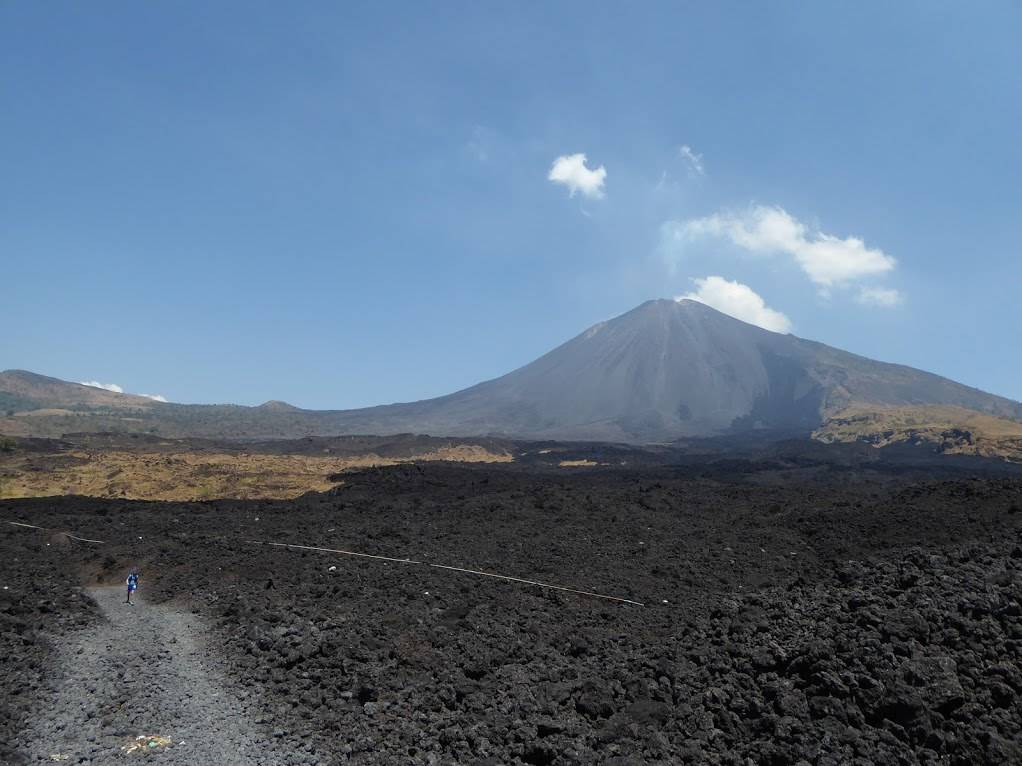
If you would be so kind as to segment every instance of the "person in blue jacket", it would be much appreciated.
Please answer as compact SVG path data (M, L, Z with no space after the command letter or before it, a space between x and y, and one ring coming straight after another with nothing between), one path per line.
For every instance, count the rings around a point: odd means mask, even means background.
M127 589L127 604L132 605L131 597L137 588L139 576L136 570L133 570L128 576L126 581Z

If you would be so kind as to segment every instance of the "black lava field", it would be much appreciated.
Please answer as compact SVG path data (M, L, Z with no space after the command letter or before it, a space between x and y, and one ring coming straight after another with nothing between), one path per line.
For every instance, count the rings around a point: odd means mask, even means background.
M255 708L257 731L286 764L807 764L1022 764L1022 479L1012 475L885 470L721 459L711 465L637 468L405 465L354 472L334 491L293 500L175 504L68 498L0 501L0 519L37 525L45 530L3 524L0 534L0 760L28 762L24 731L40 715L62 672L58 649L104 618L87 588L120 582L137 565L148 603L180 606L206 626L208 647ZM587 595L440 567L475 570L584 591ZM114 726L116 705L94 711L97 727ZM271 543L330 548L406 561L285 547ZM69 763L105 762L84 754ZM76 541L54 530L105 543ZM158 764L159 753L138 758Z

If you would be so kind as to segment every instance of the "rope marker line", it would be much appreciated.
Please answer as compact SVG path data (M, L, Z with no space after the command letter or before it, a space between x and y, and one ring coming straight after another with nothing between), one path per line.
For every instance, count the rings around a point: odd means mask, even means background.
M425 565L430 567L489 577L551 589L638 606L645 604L629 599L617 597L519 578L476 570L430 563ZM419 565L425 564L425 562L355 552L345 550L311 546L249 540L245 543L260 545L268 545L296 549L329 552L352 556Z
M633 600L600 594L593 592L578 590L566 587L519 578L475 570L435 564L429 564L430 567L490 577L568 592L576 594L615 601L644 607L644 604Z
M45 531L54 531L76 540L93 543L104 544L106 542L76 536L57 530L29 524L9 521L7 523L12 525L29 528L37 529Z
M299 545L270 542L252 541L245 541L252 544L269 545L290 548L330 552L353 556L384 560L402 563L420 564L423 563L409 559L402 559L368 554L336 549Z

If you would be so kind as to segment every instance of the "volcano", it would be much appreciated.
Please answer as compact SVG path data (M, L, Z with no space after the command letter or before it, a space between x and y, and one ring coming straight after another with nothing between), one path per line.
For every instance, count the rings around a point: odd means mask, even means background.
M808 434L833 415L854 406L875 409L943 403L1002 417L1022 420L1022 405L911 367L879 362L799 337L771 332L736 319L696 301L651 300L629 312L596 325L533 362L506 375L446 396L419 402L329 413L337 433L392 433L404 431L451 435L496 435L525 439L597 440L639 443L755 432L788 435Z

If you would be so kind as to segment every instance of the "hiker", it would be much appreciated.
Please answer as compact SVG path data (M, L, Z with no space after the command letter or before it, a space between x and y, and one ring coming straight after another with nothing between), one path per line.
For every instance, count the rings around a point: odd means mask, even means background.
M133 570L128 576L126 581L127 589L127 603L132 606L131 596L137 588L138 582L138 574L136 570Z

